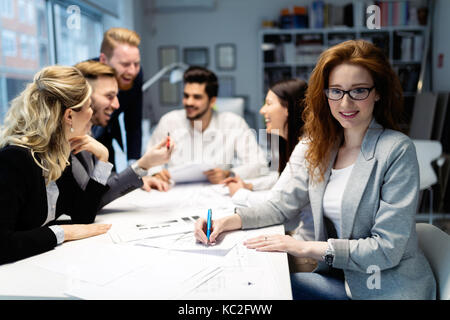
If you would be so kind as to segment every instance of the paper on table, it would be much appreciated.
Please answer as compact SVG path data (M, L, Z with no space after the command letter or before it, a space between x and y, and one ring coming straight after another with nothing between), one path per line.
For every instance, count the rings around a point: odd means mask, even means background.
M179 253L178 255L166 256L158 260L158 262L151 265L144 266L104 286L100 286L89 283L80 283L70 288L64 293L70 296L91 300L102 299L112 300L123 299L176 299L180 296L186 296L186 294L221 272L221 267L217 264L205 264L201 256L190 254L187 257L185 253ZM184 261L180 272L180 260Z
M213 169L215 166L207 164L201 163L192 163L190 164L182 165L170 168L169 172L173 181L177 183L198 182L207 181L207 179L203 172Z
M207 254L226 255L236 244L241 243L246 234L242 231L231 231L220 234L215 244L209 245L204 245L196 240L193 232L177 235L148 239L143 240L135 243L135 245L162 248L172 250L192 252Z
M267 281L267 277L262 267L249 267L245 269L237 268L222 268L221 272L203 283L190 292L188 296L180 297L186 299L211 299L215 300L236 299L263 299L267 296L267 292L271 292L273 288L271 282Z
M100 285L103 285L131 271L151 262L159 257L151 254L147 251L135 246L129 246L110 244L99 244L85 243L87 244L72 246L69 251L61 247L49 252L42 254L38 260L31 262L35 265L48 270L66 275L71 279L75 279L89 282ZM155 249L156 254L160 253Z
M148 238L165 236L190 232L193 230L195 221L199 216L187 216L185 217L179 218L163 222L151 224L138 224L123 226L118 225L111 228L108 233L115 244L116 243L126 242Z

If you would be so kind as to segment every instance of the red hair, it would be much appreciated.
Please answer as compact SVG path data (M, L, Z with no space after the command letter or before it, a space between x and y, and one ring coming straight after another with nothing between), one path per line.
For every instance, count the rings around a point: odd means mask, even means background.
M306 105L302 116L305 122L304 129L305 135L310 141L310 146L306 155L311 176L316 176L315 170L319 168L318 181L322 181L330 160L331 152L339 146L343 139L343 128L332 115L324 91L328 86L329 76L334 67L344 63L354 64L365 68L371 75L374 82L375 89L380 98L375 104L373 114L375 120L385 128L398 130L403 114L403 93L400 81L383 52L371 43L363 40L348 40L332 47L322 53L310 77L306 94Z

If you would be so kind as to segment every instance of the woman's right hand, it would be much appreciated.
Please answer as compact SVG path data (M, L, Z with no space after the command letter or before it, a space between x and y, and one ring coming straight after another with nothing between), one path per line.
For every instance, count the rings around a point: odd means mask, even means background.
M238 214L234 214L229 216L215 220L211 220L211 230L209 242L206 235L207 229L207 220L204 218L200 218L196 221L194 233L196 239L200 242L204 244L215 243L218 236L222 233L226 231L236 230L242 228L242 220Z
M95 156L99 161L108 162L109 152L107 148L101 143L89 135L75 137L69 140L70 145L72 153L76 154L84 150L89 152Z
M74 224L72 225L61 225L64 231L64 242L74 240L78 240L95 236L106 233L111 227L111 224L88 224L84 225L80 224Z

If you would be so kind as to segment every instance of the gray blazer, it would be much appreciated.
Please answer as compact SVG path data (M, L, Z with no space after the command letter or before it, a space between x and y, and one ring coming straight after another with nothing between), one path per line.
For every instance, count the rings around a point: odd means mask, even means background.
M333 268L342 269L353 299L435 299L436 285L433 274L428 262L419 248L415 225L415 216L418 202L419 184L419 172L415 148L411 140L402 133L384 128L373 120L364 138L361 149L343 195L341 226L342 234L340 239L331 239L335 252ZM304 165L286 187L269 200L257 207L235 209L242 219L243 228L253 228L282 223L296 215L303 206L309 202L312 208L316 241L326 241L328 237L324 222L323 207L323 197L337 153L334 151L323 182L313 184ZM320 261L316 271L323 271L329 268ZM378 285L375 279L379 279Z
M116 199L138 188L142 187L143 183L141 178L135 173L131 167L127 167L125 170L118 174L116 172L112 172L108 179L107 184L110 189L103 194L100 202L99 209ZM72 171L76 180L83 190L87 184L94 169L96 158L90 153L86 151L82 151L76 155L72 155Z

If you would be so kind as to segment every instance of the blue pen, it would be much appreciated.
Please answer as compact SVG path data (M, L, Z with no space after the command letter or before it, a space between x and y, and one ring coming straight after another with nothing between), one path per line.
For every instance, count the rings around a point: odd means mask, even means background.
M208 241L209 241L211 229L212 212L212 210L210 209L208 209L207 226L207 237Z

